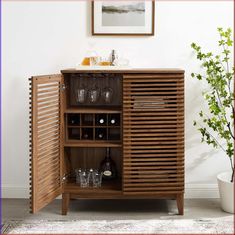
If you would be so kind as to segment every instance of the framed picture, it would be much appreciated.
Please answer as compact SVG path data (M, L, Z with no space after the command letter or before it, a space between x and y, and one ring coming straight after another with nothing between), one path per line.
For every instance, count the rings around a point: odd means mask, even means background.
M155 2L150 0L144 1L132 1L134 0L126 1L119 1L113 0L108 1L106 0L102 1L92 1L92 35L133 35L138 36L154 35L155 6Z

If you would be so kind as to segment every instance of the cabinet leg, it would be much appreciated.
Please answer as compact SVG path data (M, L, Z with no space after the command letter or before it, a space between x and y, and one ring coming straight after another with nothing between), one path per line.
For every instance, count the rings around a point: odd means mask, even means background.
M184 215L184 194L183 193L181 194L177 194L177 199L176 197L177 203L177 204L179 215Z
M70 198L70 194L68 193L63 193L62 196L62 215L67 215L69 204Z

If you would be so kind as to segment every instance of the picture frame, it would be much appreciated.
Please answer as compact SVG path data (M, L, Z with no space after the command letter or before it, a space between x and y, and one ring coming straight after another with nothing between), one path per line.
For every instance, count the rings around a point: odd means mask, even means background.
M114 0L106 1L108 0L102 1L91 1L92 7L92 20L91 18L92 26L92 35L95 36L154 36L155 20L155 1L148 0L146 1L142 0L132 1L118 1Z

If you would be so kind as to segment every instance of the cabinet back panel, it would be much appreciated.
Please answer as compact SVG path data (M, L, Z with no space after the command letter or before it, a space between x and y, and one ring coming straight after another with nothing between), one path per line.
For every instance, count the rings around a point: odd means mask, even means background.
M69 151L69 155L65 157L69 159L69 163L68 167L70 170L70 175L75 178L74 170L78 168L88 169L92 168L95 169L99 169L101 161L105 158L106 153L106 149L104 148L71 148L67 151ZM115 163L117 168L119 178L120 177L122 176L122 149L120 148L110 148L110 154L112 159Z
M103 107L120 106L122 103L122 75L118 74L102 74L104 73L98 74L82 74L76 73L78 74L65 75L67 86L67 107L96 107L98 106ZM111 88L112 92L112 99L110 103L106 103L104 100L103 93L105 88ZM98 98L97 102L93 103L90 100L89 95L89 91L94 88L98 88ZM77 98L78 96L78 89L82 89L80 88L85 88L86 93L85 98L85 103L79 103Z

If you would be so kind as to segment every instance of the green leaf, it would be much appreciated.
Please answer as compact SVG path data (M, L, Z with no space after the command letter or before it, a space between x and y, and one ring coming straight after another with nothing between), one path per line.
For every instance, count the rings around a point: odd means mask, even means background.
M214 148L220 147L229 157L233 157L234 144L234 137L232 131L234 127L234 95L233 91L234 71L233 62L231 58L233 42L232 39L232 30L229 28L225 30L219 26L218 29L220 39L218 43L221 53L215 56L213 52L204 52L198 44L192 42L191 46L195 51L197 59L201 61L201 66L204 71L201 73L191 73L192 78L196 77L199 80L203 82L203 86L208 88L202 91L202 93L204 100L207 105L207 110L199 111L199 120L194 120L193 125L200 127L197 129L201 135L201 141L206 143ZM202 123L202 127L200 123Z

